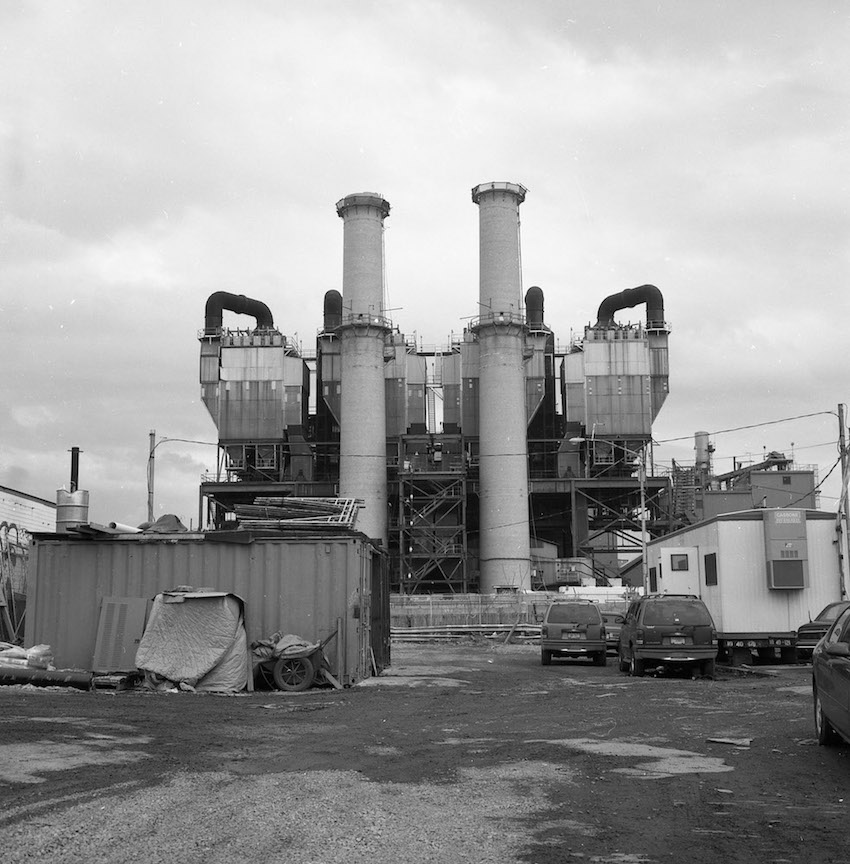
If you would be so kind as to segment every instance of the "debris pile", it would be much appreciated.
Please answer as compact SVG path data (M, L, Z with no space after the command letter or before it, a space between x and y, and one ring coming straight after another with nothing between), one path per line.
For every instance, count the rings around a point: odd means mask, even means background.
M247 529L273 529L284 530L289 528L302 529L307 528L316 529L331 528L335 530L354 528L357 512L362 503L359 499L345 498L308 498L259 496L254 499L254 504L238 504L233 508L240 527Z

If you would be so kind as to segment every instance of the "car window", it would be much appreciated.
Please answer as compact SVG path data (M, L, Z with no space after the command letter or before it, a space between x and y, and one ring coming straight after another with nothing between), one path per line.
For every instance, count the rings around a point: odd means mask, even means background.
M645 609L643 617L643 624L647 626L654 626L674 624L701 625L711 625L712 621L706 608L700 603L669 600L663 601L647 603Z
M845 606L845 602L839 602L830 604L821 611L815 620L822 621L833 621Z
M598 608L592 605L563 603L565 604L557 604L551 607L548 616L547 621L551 623L578 623L591 624L600 622L600 614Z
M850 608L848 608L837 618L827 636L826 641L829 645L840 641L850 641Z

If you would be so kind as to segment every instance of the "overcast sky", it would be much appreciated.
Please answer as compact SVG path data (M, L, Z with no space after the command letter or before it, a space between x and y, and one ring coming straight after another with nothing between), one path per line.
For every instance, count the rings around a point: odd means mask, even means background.
M70 477L70 447L81 447L80 487L90 491L93 522L145 520L148 434L214 443L216 430L199 397L197 336L208 295L221 289L265 301L282 331L312 350L326 290L341 289L343 226L334 203L351 192L378 191L392 204L385 237L388 299L396 326L427 344L444 344L478 309L478 213L469 190L487 180L519 182L530 190L521 209L523 284L544 289L546 321L563 345L592 321L603 298L646 282L661 288L670 325L670 395L653 429L658 462L693 462L693 432L711 431L717 472L731 470L733 457L760 459L765 451L780 450L826 475L838 457L837 405L849 400L847 357L850 141L850 5L819 0L594 2L419 0L412 2L19 2L2 0L0 12L0 484L51 500ZM169 441L156 450L156 514L173 513L197 525L199 474L215 467L215 447ZM837 468L823 485L822 508L835 510L840 487ZM643 318L639 308L618 313L621 322Z

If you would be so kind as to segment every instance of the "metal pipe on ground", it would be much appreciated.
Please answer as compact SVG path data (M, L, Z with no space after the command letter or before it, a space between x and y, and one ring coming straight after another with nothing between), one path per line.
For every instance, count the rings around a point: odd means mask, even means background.
M52 686L65 686L83 690L91 690L93 686L93 673L62 670L46 670L29 667L23 667L0 666L0 685L9 685L30 684L43 687Z

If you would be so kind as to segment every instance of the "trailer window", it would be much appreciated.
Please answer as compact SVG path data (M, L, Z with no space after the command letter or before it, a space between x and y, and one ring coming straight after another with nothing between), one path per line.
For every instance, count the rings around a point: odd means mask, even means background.
M686 571L689 569L688 562L688 558L687 554L671 554L670 559L670 566L672 571Z
M704 557L705 586L713 586L718 584L717 571L717 566L716 553L707 553Z

